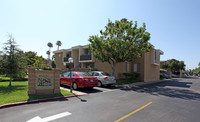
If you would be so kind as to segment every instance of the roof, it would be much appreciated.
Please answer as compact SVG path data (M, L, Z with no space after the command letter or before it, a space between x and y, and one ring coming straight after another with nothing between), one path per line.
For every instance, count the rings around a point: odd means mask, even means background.
M53 51L53 53L60 53L65 51L69 52L73 50L74 49L85 48L89 48L89 45L76 45L78 46L73 46L73 47L68 49L64 49Z

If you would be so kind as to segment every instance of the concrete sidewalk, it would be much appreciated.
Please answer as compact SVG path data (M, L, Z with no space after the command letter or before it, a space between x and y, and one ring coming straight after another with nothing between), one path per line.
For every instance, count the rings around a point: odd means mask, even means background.
M73 93L77 95L82 95L80 96L85 95L89 95L86 93L74 90L72 90ZM66 90L70 92L70 89L62 87L59 88L65 90Z
M168 81L173 80L171 79L163 79L165 80L160 80L150 81L142 82L138 82L130 84L120 85L115 85L116 87L125 88L137 88L143 86L154 84Z

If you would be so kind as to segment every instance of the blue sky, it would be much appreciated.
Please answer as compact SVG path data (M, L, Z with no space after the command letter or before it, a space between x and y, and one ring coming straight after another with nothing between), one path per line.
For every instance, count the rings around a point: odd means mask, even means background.
M99 30L104 28L107 23L109 18L113 21L125 18L129 20L138 21L138 25L141 26L144 21L147 27L147 31L151 33L151 37L150 41L157 49L161 49L165 54L161 56L161 60L165 60L174 58L176 59L185 61L186 67L188 69L192 69L198 66L198 62L200 62L199 50L200 48L200 30L199 32L200 24L200 1L198 0L125 0L0 0L0 43L2 47L8 38L8 33L13 35L20 49L27 51L34 51L46 58L47 58L46 51L48 50L47 43L51 41L54 45L52 50L56 50L57 48L55 44L59 39L62 43L61 49L69 48L73 46L89 44L88 40L89 36L99 34Z

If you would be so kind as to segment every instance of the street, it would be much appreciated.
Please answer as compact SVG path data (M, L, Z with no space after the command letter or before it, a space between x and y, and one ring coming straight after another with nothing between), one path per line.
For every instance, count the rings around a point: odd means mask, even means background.
M65 122L112 122L116 121L129 122L200 122L200 115L199 117L200 110L200 79L197 77L190 77L186 78L178 78L155 84L136 88L117 88L113 87L109 88L105 87L101 88L95 88L91 90L87 89L82 89L79 91L84 92L89 94L84 96L52 101L43 102L39 103L29 104L6 108L0 109L0 122L20 122L33 121L42 122L46 121Z

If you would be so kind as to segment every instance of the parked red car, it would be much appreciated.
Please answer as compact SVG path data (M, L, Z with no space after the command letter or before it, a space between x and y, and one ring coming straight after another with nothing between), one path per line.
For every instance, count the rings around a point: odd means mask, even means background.
M96 77L92 76L91 77L88 73L84 72L78 72L72 71L71 77L72 79L72 88L75 89L88 87L92 88L98 86L98 81ZM67 72L63 74L60 78L60 84L70 86L70 72Z

